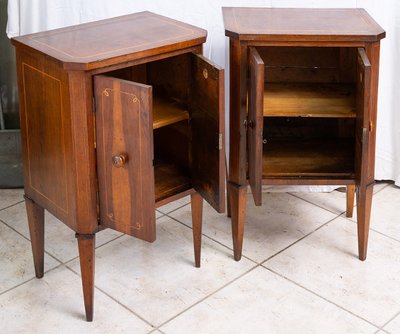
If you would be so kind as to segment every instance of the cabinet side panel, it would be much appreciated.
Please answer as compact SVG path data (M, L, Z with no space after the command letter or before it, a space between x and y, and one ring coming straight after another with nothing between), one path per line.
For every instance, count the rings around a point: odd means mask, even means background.
M26 117L25 120L27 131L27 149L29 168L29 184L32 188L57 206L63 212L68 213L68 204L66 178L66 168L64 138L65 134L62 113L61 80L51 76L44 72L23 62L22 68L24 87Z
M70 166L72 159L70 122L67 77L57 63L51 61L39 54L31 54L17 49L17 63L19 82L19 89L21 128L23 152L25 193L39 205L45 208L62 221L75 230L76 224L73 214L74 210L73 170Z

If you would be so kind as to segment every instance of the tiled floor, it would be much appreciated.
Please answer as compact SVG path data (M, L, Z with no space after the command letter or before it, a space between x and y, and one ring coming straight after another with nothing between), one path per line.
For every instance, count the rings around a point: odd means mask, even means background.
M376 184L372 211L370 241L367 260L363 263L357 259L356 223L344 216L345 194L335 191L328 193L263 193L263 207L255 207L249 195L243 257L240 262L234 262L232 255L230 220L205 205L202 252L202 268L194 268L189 198L160 208L157 214L157 241L151 244L106 229L97 235L96 266L95 317L93 324L85 322L76 239L73 232L51 215L46 215L46 240L45 275L43 279L34 278L32 259L22 190L0 190L0 333L186 333L381 333L400 333L400 213L400 189L389 183Z

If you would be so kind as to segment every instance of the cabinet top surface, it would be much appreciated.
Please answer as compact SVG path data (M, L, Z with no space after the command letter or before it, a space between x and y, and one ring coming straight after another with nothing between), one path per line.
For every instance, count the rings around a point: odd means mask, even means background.
M223 7L223 14L226 36L242 40L299 41L375 41L385 37L385 32L371 17L364 9L357 8L335 9L309 8L256 8L234 7Z
M13 38L13 44L17 46L28 46L65 63L74 63L83 68L96 68L104 66L102 62L114 59L118 63L118 57L135 54L124 61L155 54L193 46L206 42L206 31L191 25L149 12L140 12L138 13L67 27Z

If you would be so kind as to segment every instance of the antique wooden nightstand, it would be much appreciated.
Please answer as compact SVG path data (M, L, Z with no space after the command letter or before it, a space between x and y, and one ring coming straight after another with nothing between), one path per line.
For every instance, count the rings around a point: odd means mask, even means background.
M234 254L236 261L241 258L244 229L247 185L250 185L256 206L261 204L261 185L347 185L347 215L352 216L355 189L357 196L358 243L360 260L365 260L366 256L374 178L375 143L380 40L385 37L385 32L368 14L364 9L298 9L260 8L223 8L225 32L230 42L230 155L228 178L228 201L232 223Z
M76 232L78 243L87 321L91 321L93 317L94 268L95 233L104 228L111 228L151 242L156 238L155 207L191 194L195 261L196 266L200 266L200 252L203 197L219 212L224 212L224 75L223 70L202 56L202 45L206 39L206 31L150 12L142 12L134 14L15 38L11 41L16 48L25 180L25 196L35 265L36 277L43 277L44 237L44 208L50 212Z

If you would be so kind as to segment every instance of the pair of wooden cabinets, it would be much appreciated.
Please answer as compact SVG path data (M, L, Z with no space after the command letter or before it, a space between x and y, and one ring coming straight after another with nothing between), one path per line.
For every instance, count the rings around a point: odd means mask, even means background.
M93 319L94 263L95 233L104 228L111 228L151 242L155 240L155 208L184 196L192 195L192 217L196 267L200 265L202 203L203 197L219 212L223 212L225 195L224 90L224 71L201 55L206 36L204 30L148 12L143 12L117 18L15 38L19 84L21 127L25 176L25 195L37 278L43 276L44 236L44 209L49 211L75 231L78 239L87 320ZM288 14L287 10L225 8L224 13L226 31L230 41L230 155L228 191L232 221L235 259L240 259L243 234L246 189L249 181L256 204L261 204L261 184L344 184L350 187L358 186L361 206L358 217L366 238L372 189L379 41L383 36L366 13L354 10L318 12L301 10ZM335 35L326 29L344 20L360 24ZM303 21L311 15L323 16L325 21ZM358 22L361 13L371 26ZM291 31L281 29L285 22L290 23Z

